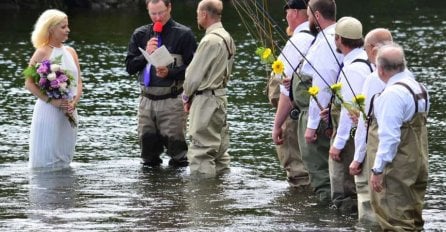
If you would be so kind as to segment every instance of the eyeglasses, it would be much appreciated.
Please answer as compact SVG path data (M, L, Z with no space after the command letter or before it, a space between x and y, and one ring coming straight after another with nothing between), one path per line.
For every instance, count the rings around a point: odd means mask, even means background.
M150 12L149 10L149 15L152 17L160 16L160 17L165 15L168 10L169 9L165 9L165 10L157 12Z

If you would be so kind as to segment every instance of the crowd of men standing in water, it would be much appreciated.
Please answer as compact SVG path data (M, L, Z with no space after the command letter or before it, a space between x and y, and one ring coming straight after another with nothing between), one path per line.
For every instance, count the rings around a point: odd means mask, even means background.
M334 0L289 0L284 8L291 36L278 59L282 59L285 66L284 72L287 78L282 80L279 75L272 75L268 85L270 102L277 108L272 133L280 162L286 171L290 186L299 187L311 186L320 202L347 214L357 214L360 221L378 222L384 230L397 231L403 230L420 231L423 227L422 211L428 176L428 161L426 121L429 105L429 100L425 87L415 81L415 76L407 69L403 48L393 42L391 33L388 29L380 28L373 29L363 38L362 23L354 17L342 17L336 21L336 4Z
M427 143L426 120L429 104L428 96L424 87L416 82L414 76L407 68L403 49L393 41L389 30L382 28L371 30L364 38L361 22L352 16L336 18L336 4L334 0L288 0L284 7L291 36L278 58L284 63L285 80L273 75L269 82L270 93L279 92L276 96L270 94L270 100L277 109L272 132L272 138L276 145L280 162L286 171L290 185L297 188L311 186L320 203L329 206L347 214L358 212L359 220L377 222L385 230L423 230L422 210L427 183ZM138 116L138 127L143 165L158 166L162 161L159 157L164 150L171 158L169 166L190 166L191 175L215 176L229 167L226 87L234 60L235 46L233 39L224 29L221 22L223 3L218 0L202 0L197 7L197 24L207 32L196 48L191 30L170 19L171 2L167 0L147 0L146 4L151 19L154 23L136 29L130 41L126 64L127 71L131 74L139 73L141 88L141 99ZM138 48L144 48L149 55L162 45L166 46L171 54L175 55L175 64L164 67L154 67L146 62ZM184 124L189 112L189 124L190 145L186 145L183 132ZM159 21L164 29L160 32L154 26Z

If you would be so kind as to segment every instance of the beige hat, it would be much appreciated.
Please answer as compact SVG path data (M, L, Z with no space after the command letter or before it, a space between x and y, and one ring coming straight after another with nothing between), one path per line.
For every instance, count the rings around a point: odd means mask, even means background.
M360 21L355 18L346 16L348 17L343 17L338 20L336 24L335 30L335 34L336 34L344 38L351 39L361 39L362 37L362 25Z

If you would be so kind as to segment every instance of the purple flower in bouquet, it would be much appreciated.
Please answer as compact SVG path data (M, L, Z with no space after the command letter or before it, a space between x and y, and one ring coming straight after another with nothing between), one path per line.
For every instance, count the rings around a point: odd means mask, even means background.
M42 74L40 75L48 74L48 72L50 69L50 61L48 60L46 60L42 62L37 69L37 73Z
M69 99L73 97L75 93L72 93L72 87L76 84L72 75L66 70L61 67L61 55L53 60L45 60L38 64L31 66L24 70L24 74L26 78L33 78L35 82L40 88L41 92L46 93L47 96L54 99ZM67 116L72 127L76 127L77 124L73 114L66 112L66 116Z

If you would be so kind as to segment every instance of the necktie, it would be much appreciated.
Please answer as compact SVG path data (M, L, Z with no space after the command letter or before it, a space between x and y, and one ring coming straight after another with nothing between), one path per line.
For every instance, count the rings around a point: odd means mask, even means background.
M151 64L148 63L144 69L143 74L144 81L144 85L148 87L150 83L150 76Z
M151 74L150 69L151 71L151 64L148 63L145 68L143 72L144 81L144 85L148 87L150 83ZM158 42L158 47L160 47L162 43L161 38L161 36L159 35L157 36Z

